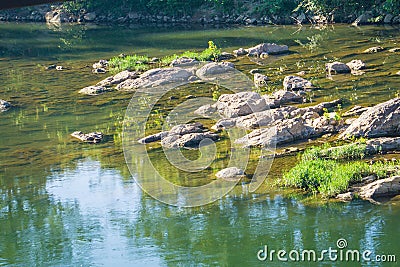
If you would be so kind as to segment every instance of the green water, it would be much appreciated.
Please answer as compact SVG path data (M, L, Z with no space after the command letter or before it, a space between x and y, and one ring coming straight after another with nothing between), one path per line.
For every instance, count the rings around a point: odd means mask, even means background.
M296 157L276 158L265 183L256 193L249 193L247 183L240 184L226 197L210 205L192 209L180 209L162 204L142 192L132 176L144 176L149 173L148 167L137 163L136 173L130 174L126 166L121 145L121 124L132 93L112 92L95 97L82 96L77 93L81 88L95 83L106 76L91 74L91 65L99 59L112 57L121 53L135 53L153 56L162 56L189 50L203 50L211 39L225 51L255 45L261 42L274 42L287 44L293 53L287 56L270 58L259 65L246 59L234 62L239 70L245 73L252 68L262 68L272 80L271 89L279 87L284 76L305 69L306 77L321 87L308 97L316 103L341 97L347 98L344 109L356 104L371 105L393 98L399 91L400 76L394 74L400 70L399 54L384 52L366 55L360 53L368 47L379 45L389 48L400 46L400 32L398 28L376 26L357 28L338 26L320 29L289 27L193 28L165 27L161 28L73 25L66 25L61 28L42 24L8 24L0 24L0 98L11 102L15 107L0 116L0 265L13 266L249 266L265 265L282 266L282 262L259 262L256 253L266 245L272 249L314 249L318 251L336 246L336 239L345 238L350 249L371 250L374 254L400 254L398 222L400 213L399 201L394 201L379 206L360 201L348 204L302 200L298 194L276 189L270 186L281 173L295 164ZM196 174L175 171L162 157L162 151L156 147L150 151L150 157L163 173L177 183L196 185L211 181L215 169L222 168L226 161L223 156L226 148L222 143L219 161L212 168ZM363 76L342 75L330 80L325 77L324 63L334 59L349 61L356 58L364 60L369 67ZM211 87L199 86L174 92L179 98L161 101L158 109L161 115L188 95L211 96ZM71 139L68 135L75 130L90 131L100 130L106 134L106 141L98 145L81 144ZM354 263L333 262L315 263L292 263L291 266L354 266ZM69 69L64 71L48 71L43 68L51 64L61 64ZM361 262L363 266L396 266L396 263ZM160 128L155 122L153 132Z

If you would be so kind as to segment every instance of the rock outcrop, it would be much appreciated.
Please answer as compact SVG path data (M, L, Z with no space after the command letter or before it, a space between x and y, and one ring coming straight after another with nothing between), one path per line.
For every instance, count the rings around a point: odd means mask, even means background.
M375 200L378 198L388 197L392 197L400 194L400 176L394 176L384 179L380 179L366 185L360 188L359 195L361 198L369 200Z
M370 108L366 111L347 128L340 136L340 138L361 137L365 137L369 138L376 137L381 137L400 136L400 98L395 98Z

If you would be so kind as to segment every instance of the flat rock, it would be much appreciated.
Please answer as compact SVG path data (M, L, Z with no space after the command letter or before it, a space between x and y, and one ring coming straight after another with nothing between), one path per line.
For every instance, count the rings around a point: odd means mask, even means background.
M229 62L212 62L203 66L199 69L196 71L196 75L201 78L205 77L214 76L220 74L228 73L234 70L234 64Z
M72 133L71 136L78 139L83 142L90 143L98 143L102 141L104 136L103 137L103 133L99 132L95 132L89 133L86 134L80 131L76 131Z
M381 137L400 136L400 98L395 98L393 99L379 104L362 113L360 117L351 124L340 136L340 138L349 138L353 136L356 137L366 137L370 138L375 137Z
M217 108L215 104L207 104L200 107L196 110L195 109L194 114L201 115L199 116L206 117L211 117L216 111L217 113Z
M230 54L232 53L223 52L219 55L218 60L228 60L236 57L234 56L236 55Z
M162 132L147 136L137 141L142 144L146 144L158 141L162 141L160 140L168 135L168 131L164 131Z
M127 70L120 72L113 76L108 77L105 79L96 84L98 86L103 86L107 87L119 84L123 82L128 79L135 79L139 77L138 73L137 72L133 72Z
M80 94L84 94L94 96L104 93L108 91L108 89L102 86L89 86L84 88L79 91Z
M186 57L182 57L177 59L176 59L171 62L170 66L173 67L192 67L199 64L200 62L198 60L191 58Z
M309 89L314 87L312 83L309 81L303 78L296 76L291 76L286 76L283 81L283 86L285 90L291 90L295 91Z
M374 46L376 47L372 47L367 49L362 52L364 53L375 53L380 52L384 50L384 48L380 46Z
M204 132L206 133L191 133L180 135L170 134L161 140L161 143L164 148L177 148L181 147L186 148L198 148L205 139L216 141L219 137L218 134L213 133L209 132Z
M4 112L10 109L11 108L11 104L8 102L4 100L1 100L0 98L0 112Z
M387 51L394 53L400 52L400 48L398 47L390 49Z
M258 57L263 53L272 55L277 54L281 54L289 52L289 49L287 45L280 45L273 43L261 43L259 45L245 49L247 53L248 56L256 56Z
M336 74L350 73L351 71L350 67L347 65L341 62L339 62L335 61L337 62L328 63L324 66L326 66L326 71L327 71L329 75Z
M128 79L117 85L116 89L121 90L129 91L141 88L153 88L159 86L165 86L171 84L178 84L188 82L188 79L194 75L190 71L177 67L172 67L168 68L160 68L152 69L141 74L138 78L134 79Z
M241 169L236 167L230 167L221 170L216 173L215 175L217 178L231 180L236 180L244 177L245 176L245 172Z
M230 118L247 115L256 112L264 110L268 108L266 104L265 99L255 92L245 91L247 92L241 92L234 94L224 94L220 96L216 104L216 108L221 115L226 118Z
M400 194L400 176L395 176L388 178L384 179L380 179L364 186L360 188L359 196L364 199L375 199L383 197L392 197Z

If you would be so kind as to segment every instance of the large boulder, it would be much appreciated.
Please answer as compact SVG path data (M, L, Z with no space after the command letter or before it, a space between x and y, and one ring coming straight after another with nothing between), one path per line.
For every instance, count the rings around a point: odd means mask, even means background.
M344 63L335 61L336 62L328 63L326 65L326 71L327 71L329 75L336 74L350 73L351 71L350 67Z
M372 12L370 11L368 11L362 14L358 17L357 18L352 24L352 25L357 26L359 25L371 23L371 21L373 18Z
M113 76L109 77L108 77L105 79L96 84L98 86L102 86L106 87L116 85L121 83L129 79L135 79L139 77L139 76L136 72L132 72L127 70L125 70Z
M188 82L189 78L194 75L190 71L177 67L172 67L168 68L158 68L147 71L140 75L140 77L135 79L128 79L121 83L116 86L117 90L124 90L128 91L133 90L140 88L150 88L160 86L166 86L172 84L178 84Z
M205 77L214 76L216 75L228 73L234 70L234 64L229 62L212 62L203 66L199 69L196 71L196 75L201 78Z
M286 76L283 81L283 86L285 90L294 90L292 91L304 90L309 89L314 87L312 83L309 81L303 78L296 76Z
M360 188L359 196L364 199L375 199L385 197L392 197L400 194L400 176L395 176L388 178L384 179L380 179L376 181L366 185Z
M225 94L220 96L216 104L217 110L223 117L228 118L232 118L240 116L244 116L252 113L261 111L267 109L268 107L266 104L265 99L255 92L245 91L247 92L241 92L234 94Z
M0 112L4 112L10 109L11 108L11 104L8 102L4 100L1 100L0 98Z
M388 101L377 105L371 108L366 111L347 128L340 136L341 138L360 137L366 137L370 138L374 137L395 136L400 136L400 98L395 98Z

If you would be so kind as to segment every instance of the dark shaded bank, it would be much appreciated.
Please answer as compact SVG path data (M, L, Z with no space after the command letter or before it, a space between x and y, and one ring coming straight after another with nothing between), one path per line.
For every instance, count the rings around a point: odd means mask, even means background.
M304 0L274 0L270 1L262 0L255 1L231 0L222 0L208 1L204 0L186 1L171 0L167 1L157 0L152 1L134 0L125 1L121 0L109 1L102 0L98 1L87 0L85 1L68 1L54 5L49 4L15 9L4 10L0 12L0 21L27 21L60 23L61 22L125 23L168 23L217 24L241 24L254 25L277 24L301 24L352 23L357 25L364 24L396 24L400 23L400 0L394 0L372 1L368 0L358 1L344 1Z

